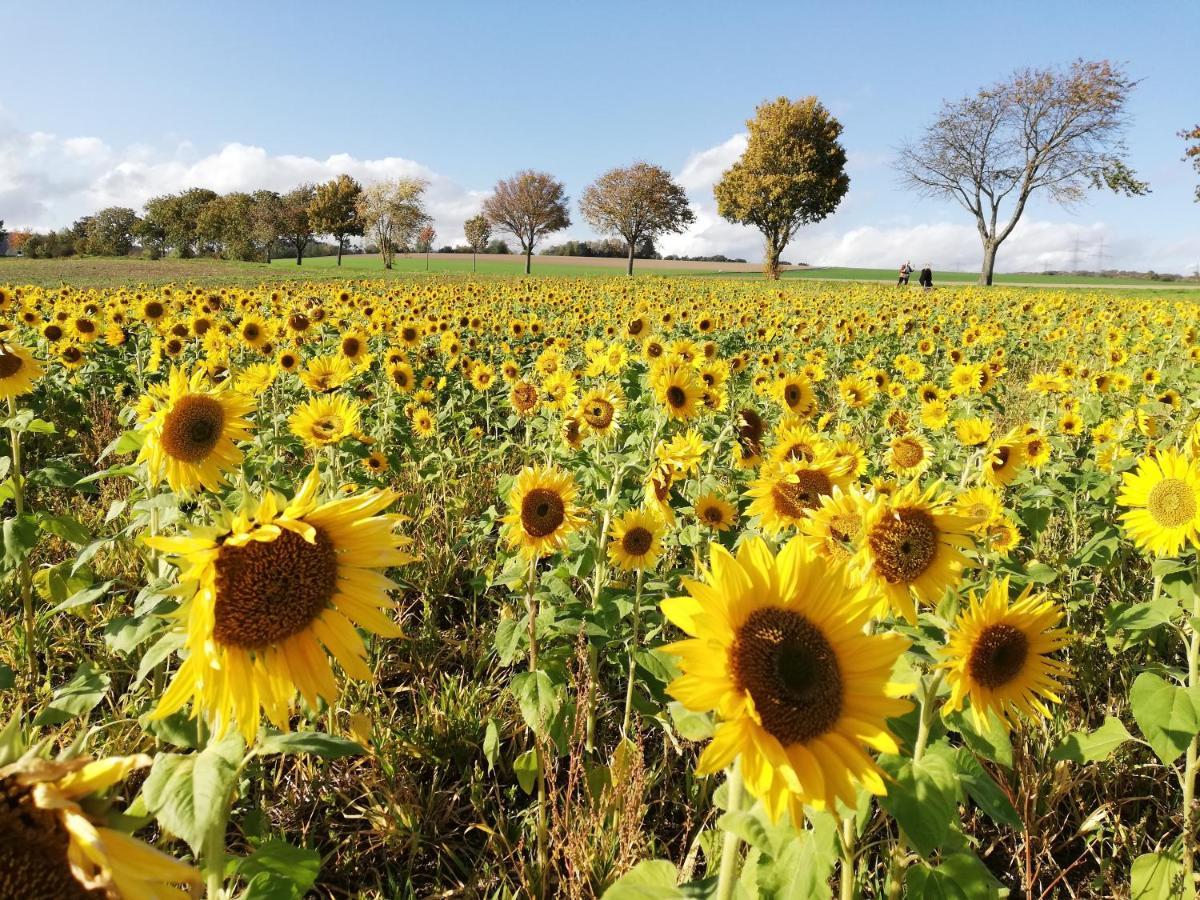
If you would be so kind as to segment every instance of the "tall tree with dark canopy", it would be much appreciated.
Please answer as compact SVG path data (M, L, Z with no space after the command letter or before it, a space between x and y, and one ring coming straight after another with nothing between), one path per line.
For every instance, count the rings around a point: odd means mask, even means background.
M477 254L484 251L491 236L491 227L485 215L480 214L467 219L464 223L464 233L468 244L472 250L472 271L476 272L476 258Z
M792 101L784 96L758 106L755 117L748 121L748 146L740 159L726 171L714 189L719 213L729 221L756 227L764 237L764 271L768 278L778 279L780 255L802 225L821 221L835 210L848 189L849 179L845 172L846 154L839 140L843 127L814 96Z
M362 192L362 186L348 174L342 174L335 179L317 186L309 214L316 232L333 236L338 243L337 266L341 265L343 252L347 237L363 235L363 228L357 212L357 201Z
M661 167L639 161L626 168L615 168L604 174L585 190L580 205L584 218L600 234L619 234L628 245L627 274L632 275L636 249L646 239L653 239L663 234L682 232L695 221L695 216L689 205L684 190L673 181L669 172Z
M1136 82L1109 61L1076 61L1065 69L1020 69L1011 76L960 100L944 102L936 119L915 143L906 143L899 151L898 169L905 183L924 195L952 198L973 214L984 250L979 283L991 286L998 247L1012 234L1032 195L1039 192L1064 207L1081 202L1088 189L1107 189L1130 196L1145 194L1149 189L1127 165L1123 134L1129 123L1125 107Z
M314 236L315 230L309 211L315 196L315 187L310 184L304 184L281 196L280 236L282 240L294 248L296 255L296 264L301 266L303 252Z
M548 173L525 170L512 177L498 182L492 194L483 204L483 214L495 228L512 234L520 242L525 258L525 274L530 274L533 249L539 238L570 226L570 219L564 185Z

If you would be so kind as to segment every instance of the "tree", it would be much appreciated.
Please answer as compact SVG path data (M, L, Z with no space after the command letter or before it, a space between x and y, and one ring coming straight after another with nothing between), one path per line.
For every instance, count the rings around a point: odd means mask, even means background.
M1111 62L1078 60L1066 69L1020 69L1012 76L961 100L944 102L938 116L916 143L906 143L900 150L898 169L905 182L923 195L952 198L974 215L984 251L979 284L992 285L997 250L1019 222L1030 196L1039 191L1063 207L1081 202L1088 188L1104 188L1133 197L1149 191L1125 163L1126 150L1121 136L1129 122L1124 108L1136 83ZM1003 224L1000 208L1011 202Z
M203 207L219 197L215 192L204 188L193 188L183 192L155 197L147 202L143 218L144 224L140 232L159 244L163 250L171 247L177 256L185 258L194 255L199 241L198 232L198 220Z
M464 223L464 234L472 252L472 271L476 272L476 258L477 254L484 251L491 236L491 228L486 216L479 214L468 219Z
M88 220L84 229L84 248L87 253L100 256L127 256L133 247L139 218L132 208L120 207L109 207L99 211Z
M837 208L850 183L845 171L846 154L839 140L843 127L815 97L810 96L793 102L784 96L757 106L755 118L747 121L748 143L742 156L722 177L714 189L719 214L731 222L757 227L764 237L764 271L768 278L779 278L779 256L801 226L823 220Z
M580 205L584 218L599 233L620 235L627 244L627 274L632 275L635 253L641 243L647 239L652 240L661 234L682 232L696 220L689 206L684 190L673 181L669 172L661 167L639 161L626 168L615 168L604 174L585 190Z
M525 170L510 178L499 180L491 196L483 203L483 213L491 225L516 237L520 243L525 257L525 275L530 273L532 252L536 242L545 235L569 227L570 219L564 185L548 173Z
M4 227L4 220L0 220L0 255L7 253L8 247L8 240L9 236Z
M313 237L315 230L309 214L309 209L315 197L315 187L310 184L303 184L280 197L280 235L284 243L291 245L296 254L296 264L301 266L303 252Z
M1185 159L1190 159L1197 172L1200 173L1200 125L1197 125L1190 130L1180 131L1179 136L1190 143L1185 151ZM1200 184L1195 189L1195 200L1200 203Z
M357 211L365 232L378 247L386 268L391 270L397 249L408 245L417 231L430 220L423 207L423 196L428 182L410 177L378 182L364 189L357 202Z
M282 230L283 206L281 197L277 192L266 190L258 190L251 195L253 207L250 232L253 241L264 248L267 264L271 262L273 247L280 238Z
M431 224L426 224L419 232L417 236L417 248L419 252L424 252L426 256L426 269L428 272L429 266L429 255L436 237L436 231Z
M242 192L232 192L216 199L203 207L197 222L197 232L201 244L215 254L227 259L249 261L259 258L260 248L254 232L255 224L255 201L252 195Z
M362 192L362 186L348 174L342 174L335 179L317 186L309 212L315 230L319 233L332 235L338 243L337 266L341 265L344 246L348 237L362 235L363 229L357 210L357 201Z

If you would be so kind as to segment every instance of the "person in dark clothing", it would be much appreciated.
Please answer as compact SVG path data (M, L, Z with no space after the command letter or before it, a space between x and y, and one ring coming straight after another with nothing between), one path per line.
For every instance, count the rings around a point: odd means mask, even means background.
M926 266L922 268L919 278L919 284L926 290L932 289L933 281L932 270L929 264L926 264Z

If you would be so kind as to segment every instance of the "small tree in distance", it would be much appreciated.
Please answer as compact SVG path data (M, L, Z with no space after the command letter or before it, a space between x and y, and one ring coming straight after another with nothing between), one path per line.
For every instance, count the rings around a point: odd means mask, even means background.
M296 264L301 266L303 252L312 239L315 232L309 211L315 195L315 187L310 184L303 184L281 196L280 223L280 235L283 241L292 246L296 254Z
M412 178L380 181L365 188L358 199L357 208L365 232L378 247L386 269L392 269L395 255L399 248L408 245L418 230L430 220L423 207L423 197L427 184L424 180Z
M584 217L592 227L602 234L619 234L628 244L627 274L632 275L636 249L645 239L653 239L664 233L680 233L696 220L689 206L684 190L674 182L668 170L643 162L637 162L628 167L611 169L585 190L580 205Z
M1190 144L1185 151L1185 159L1190 159L1196 171L1200 174L1200 125L1197 125L1189 130L1181 131L1178 135ZM1195 200L1200 203L1200 184L1195 189Z
M509 233L518 239L525 257L525 274L530 274L533 249L539 238L570 226L570 219L564 185L548 173L525 170L512 177L498 182L493 193L483 204L483 213L495 228Z
M472 250L472 272L476 271L476 255L485 250L491 236L491 227L485 215L480 214L467 219L464 223L464 233L467 241Z
M779 256L802 225L821 221L835 210L848 189L849 179L845 172L846 154L839 140L843 127L814 96L792 101L784 97L759 105L754 119L748 120L748 146L740 159L726 171L714 189L720 215L732 222L756 227L764 237L764 271L768 278L779 279Z
M337 266L341 265L344 247L348 237L361 235L363 230L357 211L357 201L362 192L362 186L348 174L342 174L335 179L317 186L309 211L315 231L332 235L338 243Z
M433 245L436 239L436 231L431 224L426 224L419 232L417 236L417 250L426 254L426 272L429 268L429 256Z

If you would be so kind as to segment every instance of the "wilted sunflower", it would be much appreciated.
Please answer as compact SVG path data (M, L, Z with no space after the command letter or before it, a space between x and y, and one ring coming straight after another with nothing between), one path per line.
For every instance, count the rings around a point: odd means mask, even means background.
M938 668L945 670L952 693L943 707L943 714L962 710L964 701L969 699L972 717L978 728L985 729L989 711L996 714L1007 730L1016 724L1019 717L1051 716L1047 703L1060 703L1061 680L1069 674L1069 666L1049 656L1067 644L1067 631L1058 627L1063 612L1043 595L1033 595L1031 584L1013 602L1009 598L1009 577L993 581L982 600L973 591L967 608L960 613L951 631Z
M721 721L697 765L698 775L720 771L740 757L747 790L762 801L772 821L789 811L794 823L802 822L804 804L819 810L834 809L836 800L853 807L857 784L877 796L887 793L883 776L867 749L898 753L898 746L885 721L908 712L910 686L891 683L891 671L909 642L897 633L865 634L866 613L851 611L850 592L838 573L811 555L802 540L791 540L775 557L761 538L751 538L740 545L736 559L717 544L710 545L710 569L704 582L683 579L690 596L668 599L661 604L665 616L691 637L662 649L678 657L683 674L669 685L668 692L693 712L715 711Z
M146 462L151 479L156 483L165 478L174 492L191 492L200 487L216 492L224 481L224 474L239 465L243 455L235 443L248 438L251 424L246 417L255 407L254 400L228 388L228 383L215 387L208 384L205 373L199 369L189 376L185 370L173 367L166 386L166 396L146 424L146 439L138 458L138 462Z
M1189 541L1193 547L1200 547L1200 462L1186 458L1172 447L1153 457L1145 457L1139 461L1136 472L1125 472L1117 503L1131 509L1120 517L1138 549L1161 556L1177 555Z
M315 709L319 697L332 704L340 694L327 652L350 678L372 680L364 643L354 626L384 637L400 637L401 631L387 613L396 608L387 593L397 586L382 571L417 559L404 549L411 540L393 533L403 517L379 514L397 499L392 491L373 491L317 505L320 478L315 466L290 503L272 492L237 514L225 513L214 527L194 527L188 535L148 538L148 545L175 557L182 583L195 589L176 614L185 635L186 656L152 715L163 719L187 705L219 735L236 726L248 744L256 740L261 710L277 728L287 731L297 692Z
M557 468L537 466L524 468L514 481L508 497L509 512L502 520L506 525L504 536L509 545L518 548L526 558L536 559L565 548L567 537L584 521L575 504L576 485L570 474Z
M972 564L961 552L974 544L969 532L975 521L950 511L940 481L922 492L918 482L913 481L890 497L881 495L864 516L861 546L851 564L872 593L912 624L918 620L914 598L927 603L934 603L960 579L963 569Z
M11 400L32 390L34 384L43 372L42 366L27 349L19 345L0 341L0 399Z
M360 403L342 395L322 395L310 399L298 407L289 418L289 429L307 445L317 449L337 443L356 431L360 415Z
M724 498L714 493L707 493L698 497L693 504L693 508L696 518L700 524L715 531L722 532L729 530L737 521L738 515L736 507Z
M102 795L135 770L152 765L150 756L140 755L93 760L78 758L65 763L29 758L0 769L0 897L24 900L102 900L106 898L181 900L198 895L202 883L197 870L106 824ZM179 884L195 888L194 895L178 888Z
M607 550L610 561L619 568L625 571L644 570L653 568L662 553L661 539L664 525L660 517L646 510L632 509L614 521L610 529Z
M763 451L763 438L767 430L765 421L754 409L744 408L738 411L735 420L737 426L736 441L734 448L735 464L741 468L754 468L761 462Z

